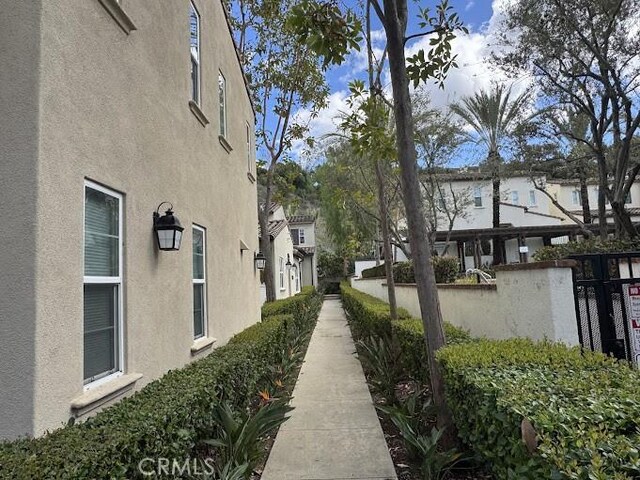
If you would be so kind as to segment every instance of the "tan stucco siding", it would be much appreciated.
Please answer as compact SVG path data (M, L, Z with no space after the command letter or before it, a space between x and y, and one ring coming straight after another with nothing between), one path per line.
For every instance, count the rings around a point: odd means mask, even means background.
M3 214L0 256L0 413L0 436L17 436L31 433L33 428L33 393L35 358L33 339L35 334L36 244L36 200L38 192L37 172L38 138L38 88L40 48L40 1L20 2L0 0L0 132L0 203Z
M253 252L257 250L256 186L247 178L246 121L253 125L253 114L219 0L200 0L195 2L202 18L202 110L211 123L204 128L189 109L190 81L188 1L154 2L123 1L123 6L138 29L127 36L97 0L62 0L44 4L42 18L42 73L37 218L37 275L35 353L34 434L60 425L71 416L70 401L83 393L83 183L87 178L124 194L124 306L125 372L145 375L136 388L193 359L189 349L193 344L191 226L195 223L207 229L207 257L208 333L223 345L232 334L259 320L258 277L253 266ZM170 201L186 231L180 252L160 252L155 248L151 215L161 201ZM218 70L227 78L228 139L233 149L229 154L218 140ZM241 254L239 242L243 241L250 249Z

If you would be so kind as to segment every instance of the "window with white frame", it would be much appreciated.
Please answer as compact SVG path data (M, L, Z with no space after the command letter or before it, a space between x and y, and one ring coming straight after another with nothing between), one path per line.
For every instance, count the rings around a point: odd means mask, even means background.
M575 189L572 192L572 204L575 205L581 206L582 204L582 198L579 190Z
M190 45L191 67L191 79L192 87L191 98L196 104L200 104L201 98L200 46L200 16L193 2L190 2L190 10L189 14L190 20Z
M220 136L227 138L227 122L226 99L226 80L222 72L219 72L218 84L219 88L219 114L220 118L219 121L220 125L219 128L219 132Z
M512 191L511 194L511 203L515 205L519 205L519 192L517 191Z
M305 238L305 230L301 228L299 230L298 228L299 243L300 245L304 245L306 241Z
M474 196L474 206L477 207L482 207L482 189L480 186L476 186L473 190Z
M204 228L194 225L192 228L192 244L193 280L193 311L194 333L194 340L206 336L207 324L206 303L206 232Z
M246 124L246 138L247 160L248 164L247 167L249 173L253 174L254 167L253 154L253 138L251 127L248 121Z
M284 272L284 259L283 257L279 257L279 285L281 290L284 290L284 281L285 277Z
M83 319L84 381L85 385L121 372L123 367L122 334L122 195L92 182L86 181L85 186L84 223L84 310Z
M530 190L529 193L529 205L532 206L536 206L537 204L536 191L534 190Z

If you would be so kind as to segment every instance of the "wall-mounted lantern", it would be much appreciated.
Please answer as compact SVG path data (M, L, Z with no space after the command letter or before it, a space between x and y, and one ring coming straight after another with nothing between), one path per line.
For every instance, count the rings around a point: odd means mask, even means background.
M261 251L256 254L254 254L254 260L256 269L263 271L266 267L266 258L262 252Z
M159 249L165 251L176 251L180 249L180 247L184 229L181 225L177 217L174 216L173 211L173 205L168 202L162 202L154 213L153 218L154 229L158 246ZM159 213L160 207L165 204L170 204L170 208L165 211L165 215L161 216Z

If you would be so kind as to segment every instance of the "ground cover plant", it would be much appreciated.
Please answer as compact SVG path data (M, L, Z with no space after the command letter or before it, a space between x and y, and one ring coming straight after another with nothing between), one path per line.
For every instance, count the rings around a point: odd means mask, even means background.
M356 347L376 405L379 410L379 416L399 478L403 480L489 478L482 472L477 470L468 457L455 450L441 450L438 443L444 431L435 427L436 412L431 403L428 387L429 382L425 346L421 320L412 317L403 309L399 309L399 320L391 321L388 304L343 283L341 287L343 305L348 315L349 323L356 342ZM470 333L446 323L445 328L448 344L456 344L471 341Z
M0 478L23 479L116 478L137 478L142 476L137 464L144 458L160 458L179 459L196 458L204 440L222 436L222 427L214 414L223 401L233 412L255 414L261 403L274 369L281 368L288 360L287 356L302 334L308 336L314 325L321 305L321 297L312 289L305 289L293 300L274 302L263 309L263 321L249 328L232 338L227 345L215 349L210 355L183 368L171 371L138 392L84 422L57 430L37 439L24 439L0 444ZM230 478L237 477L239 469L218 465L226 470ZM248 470L241 474L247 476L252 472Z

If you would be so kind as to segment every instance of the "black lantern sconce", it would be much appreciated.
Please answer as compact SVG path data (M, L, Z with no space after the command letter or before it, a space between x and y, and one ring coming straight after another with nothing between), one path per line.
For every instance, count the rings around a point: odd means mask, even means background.
M165 251L179 251L184 229L181 225L177 217L174 216L173 211L173 205L168 202L162 202L154 213L153 218L154 229L158 246L159 249ZM169 204L170 208L165 211L165 215L161 216L159 213L160 207L165 204Z
M261 271L265 269L266 267L266 258L262 252L261 251L256 254L254 254L254 261L256 269Z

